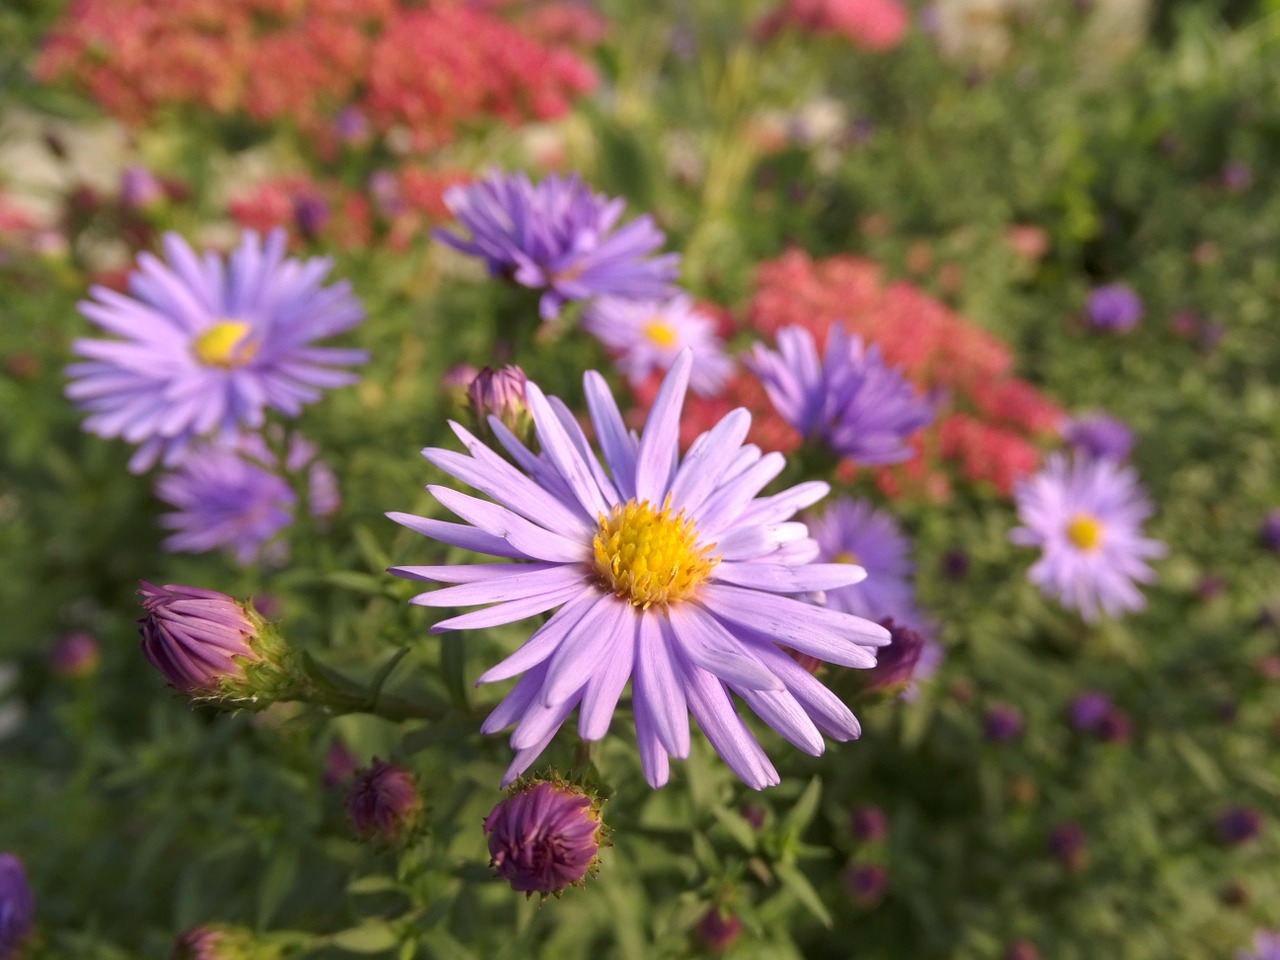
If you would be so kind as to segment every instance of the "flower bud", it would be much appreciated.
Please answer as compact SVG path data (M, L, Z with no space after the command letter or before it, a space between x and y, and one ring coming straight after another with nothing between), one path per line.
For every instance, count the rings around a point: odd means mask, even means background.
M376 838L389 842L400 842L412 836L420 822L423 804L413 775L403 767L375 758L370 767L357 771L346 798L347 813L357 834L366 839Z
M1035 945L1026 940L1014 940L1007 945L1004 955L1004 960L1040 960L1040 954Z
M898 624L890 617L879 622L890 631L891 640L888 646L880 648L875 666L865 673L865 690L895 692L905 687L913 677L925 645L925 640L919 632L904 624Z
M559 895L568 885L582 886L587 875L594 875L598 868L598 851L603 839L600 803L575 784L559 780L529 780L514 784L506 797L494 807L484 822L492 866L518 892Z
M984 718L984 734L987 740L993 743L1005 743L1015 738L1021 733L1023 726L1023 720L1019 711L1011 705L1003 704L994 704L987 709Z
M855 903L865 907L875 906L883 897L888 881L888 869L880 864L864 863L851 865L846 872L845 877L846 889Z
M16 958L18 948L30 933L33 913L33 899L27 883L21 862L12 854L0 852L0 960L8 960L12 957Z
M187 586L167 585L161 588L142 580L140 594L145 616L138 621L144 655L173 687L194 697L253 696L246 680L246 667L263 659L258 647L261 619L248 608L225 594Z
M1128 332L1136 327L1143 314L1143 303L1131 288L1122 283L1114 283L1096 288L1089 294L1085 313L1087 321L1094 329L1121 333Z
M1241 806L1233 806L1225 809L1214 820L1214 830L1218 839L1224 846L1239 846L1253 839L1260 833L1262 826L1262 817L1258 810Z
M525 391L527 377L518 366L508 364L497 370L487 367L482 368L468 388L468 398L478 431L482 436L489 433L488 418L493 415L522 442L529 440L533 425L532 416L527 405Z
M1258 528L1258 541L1265 548L1274 552L1280 553L1280 509L1270 511Z
M719 953L727 950L737 940L742 928L742 921L732 914L724 913L719 907L711 906L704 914L695 928L695 933L698 940L708 951Z
M281 960L283 954L280 945L258 938L247 929L222 924L210 924L191 928L177 937L170 954L170 960Z
M90 676L97 672L101 661L101 653L96 639L90 633L78 631L61 636L52 646L48 654L48 664L50 669L56 676L66 679L72 679Z
M886 815L882 809L873 805L869 805L855 808L850 815L850 827L855 838L864 843L874 843L880 841L886 835L888 825Z
M1060 861L1067 870L1074 872L1078 870L1084 865L1085 851L1085 838L1083 830L1078 824L1067 822L1052 828L1047 837L1047 846L1051 854Z
M164 188L152 172L142 166L134 165L126 168L121 175L120 190L120 200L125 207L136 210L152 206L164 198Z

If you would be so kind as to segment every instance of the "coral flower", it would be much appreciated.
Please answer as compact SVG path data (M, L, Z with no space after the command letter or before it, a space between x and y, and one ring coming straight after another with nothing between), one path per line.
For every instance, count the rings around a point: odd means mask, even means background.
M666 376L640 437L628 431L602 377L593 371L584 376L587 405L603 454L603 467L568 408L530 383L525 390L542 453L536 457L492 417L493 430L517 469L457 425L452 426L471 456L429 447L423 454L432 464L491 498L494 503L438 486L427 487L463 524L394 513L391 518L437 541L523 562L394 568L402 577L458 584L414 597L414 603L440 607L493 605L434 624L433 631L494 626L559 608L516 652L478 678L486 683L524 675L481 727L488 734L516 724L510 740L516 754L503 783L510 783L543 752L569 713L579 704L578 731L585 740L604 737L620 695L630 679L637 741L646 779L656 788L668 781L668 757L686 758L690 746L689 711L730 769L756 790L778 782L778 774L734 708L731 690L787 740L814 756L824 751L823 733L839 741L857 737L861 729L850 710L779 647L846 666L870 668L889 631L860 617L818 607L792 596L848 586L866 574L854 564L812 564L818 548L794 514L827 494L827 484L811 481L763 498L757 493L785 467L784 457L742 444L751 422L746 410L735 410L695 441L682 461L678 452L679 419L690 376L693 354L685 350Z
M1016 544L1041 547L1042 557L1031 567L1029 577L1048 595L1056 596L1064 606L1077 611L1091 623L1102 613L1114 617L1146 605L1134 582L1151 582L1156 576L1145 560L1165 555L1165 544L1142 536L1141 524L1153 512L1133 470L1108 459L1078 459L1070 463L1060 455L1052 455L1041 472L1019 484L1014 493L1021 524L1008 538Z
M332 263L320 257L303 261L285 257L286 233L275 229L263 240L250 230L227 261L210 252L199 258L179 235L170 232L163 237L167 264L144 252L129 279L130 297L97 285L79 309L91 322L125 339L74 341L72 351L88 360L68 366L67 396L89 413L83 428L105 438L119 437L138 446L129 468L140 473L162 458L167 466L178 462L195 438L214 434L230 444L242 427L261 428L267 407L295 417L303 404L320 398L320 390L354 383L355 374L335 368L366 361L364 351L313 346L314 341L351 329L364 315L345 281L324 288L321 284Z

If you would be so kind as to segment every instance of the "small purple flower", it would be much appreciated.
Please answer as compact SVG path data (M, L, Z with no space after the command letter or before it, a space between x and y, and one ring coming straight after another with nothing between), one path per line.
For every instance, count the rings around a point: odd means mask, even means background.
M1063 436L1070 448L1078 454L1120 461L1127 459L1134 441L1132 432L1123 422L1103 414L1093 414L1067 420L1063 427Z
M487 366L477 372L467 387L467 397L476 423L487 425L488 417L493 415L516 437L526 440L532 422L525 395L527 376L519 366L508 364L496 370Z
M133 165L126 168L121 175L120 194L121 203L127 208L136 210L151 206L164 197L164 188L154 174L143 166Z
M32 895L26 879L22 864L17 857L9 853L0 853L0 960L18 957L18 948L28 935L32 927L34 908Z
M826 483L808 482L761 498L757 493L785 467L784 457L744 444L751 415L736 409L679 455L679 419L692 367L692 353L682 352L663 381L640 436L627 428L602 376L591 370L584 378L588 409L604 462L603 467L568 407L530 383L525 389L541 453L536 455L495 421L494 432L514 467L457 424L451 426L471 456L434 447L423 451L429 462L492 499L485 500L438 485L427 489L464 524L392 512L389 517L431 539L517 562L392 568L404 578L458 584L418 595L411 602L426 606L495 605L438 622L432 631L495 626L555 610L522 647L478 678L484 684L524 674L480 728L486 734L516 724L510 740L516 755L503 781L509 783L538 757L576 706L579 736L588 741L602 739L629 679L642 769L653 788L667 783L670 757L686 758L690 748L689 713L734 773L756 790L779 782L776 770L738 713L730 691L793 745L816 756L825 750L823 734L842 741L859 737L861 727L849 709L784 651L784 647L848 667L870 668L889 631L868 620L805 602L805 596L857 582L865 574L855 565L813 563L819 548L793 516L829 492Z
M633 385L638 385L655 372L665 372L684 348L693 350L694 363L690 383L693 392L706 396L719 394L734 364L725 352L723 342L716 334L714 319L698 311L688 296L680 294L666 300L636 300L614 297L601 297L591 304L584 317L583 327L618 355L617 366Z
M1255 933L1253 951L1240 951L1237 955L1237 960L1280 960L1280 932L1260 930Z
M374 202L375 207L382 216L388 218L394 217L405 210L406 205L401 186L395 174L387 170L377 170L370 174L366 183L367 190Z
M885 893L888 883L888 870L884 865L872 863L854 863L845 872L845 885L851 899L860 906L871 907L879 903Z
M848 336L840 323L832 324L821 359L811 332L795 325L778 331L776 352L757 342L744 362L761 381L778 414L805 437L862 466L897 463L911 458L912 452L905 442L909 435L930 423L934 417L933 403L919 396L898 369L885 365L877 346L865 347L861 338Z
M145 252L128 280L132 297L96 285L78 308L87 319L123 339L78 339L71 350L87 360L69 365L66 395L89 413L83 428L105 438L119 437L138 446L129 468L140 473L161 459L169 467L179 462L195 439L215 434L230 444L243 427L260 429L268 407L292 418L323 389L354 383L356 375L336 368L366 361L365 351L314 346L313 342L348 330L362 321L363 313L345 281L326 287L320 286L332 263L326 259L297 260L285 257L286 234L276 229L264 241L250 230L227 260L208 252L200 259L180 236L169 232L163 239L168 264Z
M365 115L359 108L350 105L343 108L337 115L334 121L334 129L341 141L346 144L359 146L370 140L371 132L369 121Z
M1255 809L1242 806L1231 806L1220 812L1214 822L1214 830L1219 842L1226 846L1239 846L1257 837L1262 827L1262 815Z
M170 960L222 960L223 956L222 946L226 938L225 932L215 927L199 926L185 931L176 938L170 954Z
M84 631L76 631L60 637L53 645L48 654L48 666L55 675L65 678L79 678L89 676L97 672L101 662L101 653L98 642L93 635Z
M880 807L872 805L864 805L854 809L850 816L850 828L853 835L858 841L869 844L878 842L883 839L887 832L888 826L888 821L884 812Z
M702 916L695 929L696 937L706 950L719 954L729 949L740 935L743 924L740 919L716 906L710 906Z
M1005 743L1014 739L1023 731L1023 719L1021 713L1013 706L1006 704L993 704L985 711L983 725L985 738L992 743Z
M330 743L325 754L325 768L321 778L321 785L326 788L335 788L357 771L359 761L342 740L335 738Z
M1017 940L1009 943L1004 954L1004 960L1040 960L1040 953L1033 943L1026 940Z
M1271 510L1259 527L1257 536L1260 544L1267 549L1280 554L1280 509Z
M1098 691L1084 691L1072 699L1067 708L1068 721L1079 733L1095 733L1113 707L1107 695Z
M641 299L661 299L671 294L679 257L675 254L650 256L666 239L646 214L615 230L626 201L594 193L575 175L565 178L553 174L533 185L524 173L506 175L496 172L469 184L450 187L444 194L445 204L470 235L470 240L441 229L433 231L434 238L464 253L484 259L492 275L507 277L525 287L545 290L539 305L543 320L556 317L564 303L604 295Z
M330 211L328 203L316 193L304 192L294 195L293 202L294 221L302 237L308 240L315 240L330 219Z
M941 574L947 579L954 581L961 581L967 578L971 564L969 554L964 549L956 548L947 551L943 556L939 565Z
M903 689L915 678L918 665L926 646L926 641L922 634L904 624L899 624L891 617L878 621L891 632L891 643L879 653L876 666L868 672L864 688L868 691L878 690L895 691Z
M1132 733L1132 725L1128 714L1113 705L1106 712L1096 727L1094 732L1098 740L1103 743L1124 743L1130 740Z
M588 874L595 872L602 831L599 804L574 784L561 781L532 781L516 788L494 807L484 822L492 866L517 892L557 895L570 885L581 885Z
M1248 164L1238 161L1231 161L1224 166L1220 174L1221 185L1230 193L1239 193L1248 190L1253 184L1254 180L1253 171Z
M1077 823L1067 822L1058 825L1051 829L1046 839L1046 844L1050 853L1069 870L1074 872L1083 866L1085 854L1085 833Z
M389 842L411 835L415 828L422 810L422 800L413 775L404 767L375 758L370 767L357 771L346 798L347 813L357 834L365 838L377 837Z
M889 617L902 625L921 625L922 615L916 605L911 581L913 566L910 556L910 543L892 516L877 509L867 500L838 497L829 503L822 513L807 520L810 534L818 545L820 562L854 564L866 570L866 578L846 587L826 591L826 604L829 608L878 621Z
M1142 301L1130 287L1122 283L1113 283L1093 289L1088 296L1085 313L1088 322L1094 329L1123 333L1134 329L1143 315Z
M1009 539L1015 544L1040 547L1042 553L1028 574L1046 595L1056 596L1065 607L1077 610L1089 623L1097 620L1102 613L1112 617L1145 607L1145 600L1133 584L1151 582L1156 576L1145 560L1165 555L1166 547L1162 542L1142 537L1141 524L1151 514L1151 506L1139 484L1136 472L1109 460L1085 458L1071 462L1059 455L1051 455L1042 471L1017 485L1014 496L1022 525L1010 532Z
M243 678L245 665L262 659L254 648L259 630L247 614L244 606L225 594L187 586L167 585L161 588L142 580L139 592L145 616L139 620L144 655L174 688L192 695L214 695L229 681L233 682Z

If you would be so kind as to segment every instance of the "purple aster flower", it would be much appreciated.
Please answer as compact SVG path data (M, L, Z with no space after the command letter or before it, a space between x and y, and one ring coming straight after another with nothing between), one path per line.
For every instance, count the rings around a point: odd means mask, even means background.
M530 383L525 390L542 453L536 457L494 418L490 423L514 467L456 424L452 427L471 456L429 447L423 454L432 464L492 498L494 503L438 486L427 487L464 524L401 514L391 518L438 541L519 562L394 568L392 572L407 578L458 584L413 598L425 606L495 605L436 623L432 631L494 626L559 608L520 649L478 678L483 683L524 675L481 727L486 734L517 724L510 741L517 754L503 782L514 780L543 751L569 713L580 704L578 731L586 741L604 737L624 686L631 680L636 735L645 776L654 788L667 782L669 757L686 758L690 747L689 712L733 771L756 790L778 782L778 774L733 707L730 690L787 740L814 756L824 751L823 732L837 741L857 738L861 729L850 710L783 651L782 646L844 666L870 668L889 631L859 617L806 603L799 596L850 585L866 575L857 565L811 563L819 549L793 515L828 493L826 483L807 482L763 498L757 493L785 467L784 457L743 443L751 422L748 412L738 408L694 442L682 461L678 449L679 418L690 375L693 354L685 350L665 378L640 437L627 429L602 377L592 370L584 378L590 416L603 453L603 466L567 406Z
M132 209L142 209L150 206L164 197L164 188L154 174L143 166L133 165L126 168L121 174L120 191L120 201L126 207Z
M876 509L869 501L839 497L829 503L822 513L806 520L810 534L819 546L818 559L826 563L854 563L867 571L866 579L851 586L827 591L825 597L826 605L836 610L879 621L890 618L903 625L920 624L921 614L915 603L911 580L913 565L909 555L910 543L892 516Z
M77 631L62 636L52 646L48 655L48 663L51 670L55 675L65 678L77 678L89 676L97 672L101 662L101 654L98 642L92 634L82 631Z
M1280 932L1260 930L1255 933L1253 951L1242 951L1238 953L1237 960L1280 960Z
M525 287L545 290L539 305L543 319L555 318L565 302L606 295L643 299L659 299L671 295L679 258L677 254L650 256L666 239L646 214L615 230L626 201L594 193L575 175L563 178L552 174L534 186L524 173L504 175L495 171L473 183L451 187L444 194L445 204L471 236L469 240L444 230L433 231L434 238L464 253L483 258L492 275L507 277Z
M1013 706L1006 704L994 704L986 710L984 717L984 735L989 742L996 743L1005 743L1017 737L1022 731L1024 723L1021 713Z
M16 957L18 948L31 930L34 909L32 896L21 862L11 853L0 853L0 960Z
M161 459L170 467L179 461L195 438L215 434L229 444L242 427L260 428L267 408L295 417L303 404L320 398L320 389L355 383L356 375L335 368L366 361L365 351L314 346L312 342L347 330L359 323L364 315L345 281L326 287L320 286L331 265L328 259L297 260L285 257L286 233L274 229L264 242L250 230L226 261L211 252L199 258L175 232L163 237L167 263L145 252L128 280L132 297L99 286L91 287L92 300L80 302L81 314L122 339L74 341L72 351L88 360L68 366L66 395L89 413L83 428L105 438L119 437L138 446L129 469L140 473Z
M1280 509L1270 511L1258 529L1258 540L1262 546L1274 552L1280 553Z
M1096 691L1084 691L1073 698L1067 706L1067 716L1071 726L1081 733L1096 733L1113 707L1109 698L1103 693Z
M239 564L247 565L259 560L281 564L287 556L287 545L271 540L295 520L296 494L281 474L280 463L258 434L245 435L233 448L208 444L192 449L175 471L161 476L156 485L157 496L177 509L160 517L160 525L175 531L163 544L168 551L199 553L225 547L231 550ZM295 474L307 468L309 509L313 516L330 516L340 503L333 471L315 457L315 447L299 435L292 434L284 470Z
M1042 471L1017 485L1014 496L1022 525L1008 535L1013 544L1041 547L1042 555L1031 568L1028 576L1047 595L1056 596L1066 608L1077 610L1088 622L1096 621L1101 613L1113 617L1145 607L1145 600L1133 584L1152 582L1156 576L1145 560L1165 555L1166 547L1162 542L1142 537L1141 524L1153 512L1133 470L1106 459L1077 459L1071 463L1060 455L1051 455Z
M690 383L692 391L705 396L713 396L719 393L733 368L733 362L724 351L724 344L716 334L714 319L697 311L689 297L681 294L666 300L633 300L615 297L603 297L595 301L586 312L583 325L612 351L618 354L617 367L636 386L657 370L665 372L684 348L693 350L694 363Z
M1103 414L1093 414L1067 420L1063 427L1063 437L1074 452L1095 457L1123 461L1128 457L1134 441L1132 432L1123 422Z
M599 804L574 784L557 780L530 782L517 787L493 808L483 823L493 868L518 892L557 895L568 886L581 885L588 874L594 872L603 831Z
M220 692L226 683L243 680L245 665L261 659L255 648L259 629L248 615L244 606L225 594L187 586L168 585L159 587L141 580L139 592L145 616L139 620L143 654L174 688L191 695L211 695Z
M909 435L933 420L933 403L919 395L899 371L884 364L877 346L865 348L861 339L847 335L840 324L832 324L821 359L811 332L796 326L782 328L777 335L778 352L756 343L745 363L761 381L779 415L802 434L863 466L896 463L909 459L913 452L904 444Z
M1143 306L1141 300L1130 287L1122 283L1113 283L1093 289L1089 294L1086 305L1086 320L1094 329L1118 332L1128 332L1135 328L1143 315Z
M355 831L364 838L378 837L389 842L410 835L416 826L422 809L422 800L413 775L404 767L375 758L369 768L357 771L346 798L346 808Z
M1241 806L1231 806L1220 812L1214 821L1214 831L1219 841L1226 846L1239 846L1257 837L1262 828L1262 815L1257 809Z

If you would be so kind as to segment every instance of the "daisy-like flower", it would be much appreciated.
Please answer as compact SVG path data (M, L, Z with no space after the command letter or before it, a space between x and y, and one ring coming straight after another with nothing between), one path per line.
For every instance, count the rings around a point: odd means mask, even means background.
M506 175L494 172L473 183L451 187L444 194L445 204L471 236L469 240L444 230L433 231L433 237L463 253L482 258L494 276L505 276L525 287L545 290L539 305L544 320L556 317L564 303L602 295L655 299L671 295L679 258L677 254L651 256L666 239L647 214L616 227L626 201L594 193L575 175L565 178L552 175L533 185L524 173Z
M866 579L853 585L826 592L826 605L837 610L878 621L887 618L918 628L922 626L920 613L916 606L911 579L913 565L909 555L910 543L894 519L865 500L842 497L831 502L819 516L808 520L809 529L819 548L818 559L824 562L857 564L867 571Z
M579 706L578 732L587 741L604 737L623 688L631 681L636 736L645 777L655 789L668 781L669 757L686 758L690 745L689 712L732 771L756 790L778 782L777 772L734 708L730 690L787 740L814 756L824 751L823 732L837 741L856 738L861 729L849 709L782 650L781 646L844 666L869 668L889 632L868 620L810 604L793 596L848 586L866 575L854 564L812 564L818 548L794 514L827 494L827 484L810 481L765 498L757 493L784 468L783 456L743 444L751 416L738 408L695 441L681 461L678 450L678 423L693 363L687 349L668 371L640 437L628 431L602 377L592 370L585 375L587 406L604 457L602 466L567 406L530 383L525 390L542 453L536 457L494 418L489 422L514 467L456 424L452 427L471 456L432 447L423 452L429 462L491 498L492 502L439 486L427 487L463 524L393 513L392 519L431 538L517 563L400 567L391 571L405 578L458 584L414 597L413 603L439 607L493 605L436 623L432 632L494 626L560 608L514 653L479 677L481 684L524 675L481 726L486 734L516 724L510 740L516 754L503 782L510 783L537 758L573 709Z
M348 330L363 320L363 312L345 280L327 287L321 285L332 263L326 258L299 260L285 257L286 234L276 229L264 241L250 230L226 260L211 252L198 257L181 237L171 232L163 237L166 262L144 252L129 279L130 297L96 285L79 308L84 317L121 339L79 339L71 350L87 360L68 366L67 396L89 413L83 428L105 438L119 437L138 446L129 468L140 473L161 459L170 466L178 462L196 438L215 434L228 444L242 428L259 429L267 407L293 417L305 403L319 399L321 389L354 383L356 375L337 368L366 361L365 351L315 346L313 342Z
M651 373L668 369L682 350L689 347L693 352L693 366L690 383L691 389L700 395L713 396L720 392L734 366L715 330L715 320L697 311L688 295L680 294L666 301L602 297L592 303L584 317L583 326L618 356L617 367L635 385L644 382Z
M1134 584L1152 582L1156 576L1145 560L1165 555L1164 543L1142 536L1141 525L1153 510L1139 483L1136 472L1112 460L1087 458L1071 460L1052 454L1041 473L1019 483L1014 492L1019 518L1023 525L1010 532L1009 539L1015 544L1040 547L1042 556L1031 568L1028 576L1047 595L1056 596L1065 607L1078 611L1086 621L1095 622L1101 614L1112 617L1143 608L1146 602Z
M808 440L822 444L861 465L878 465L902 462L913 454L905 442L910 434L933 421L933 403L919 396L899 371L884 364L877 346L865 347L861 338L846 334L841 324L831 324L821 359L811 332L796 325L778 330L776 352L757 342L745 363L762 382L778 414Z
M1280 960L1280 932L1264 930L1260 930L1255 933L1253 951L1241 951L1237 954L1238 960Z

